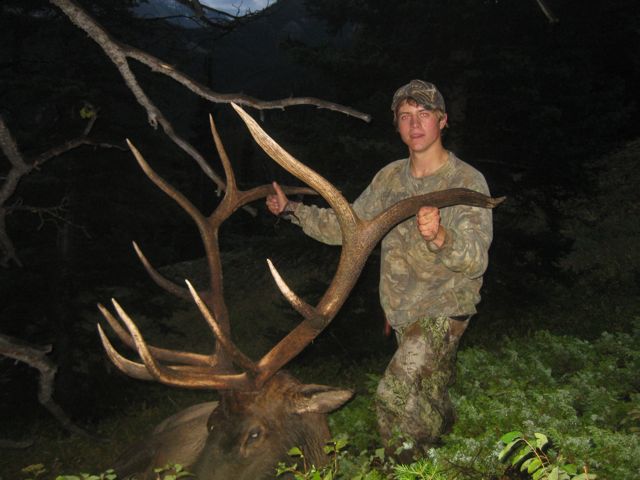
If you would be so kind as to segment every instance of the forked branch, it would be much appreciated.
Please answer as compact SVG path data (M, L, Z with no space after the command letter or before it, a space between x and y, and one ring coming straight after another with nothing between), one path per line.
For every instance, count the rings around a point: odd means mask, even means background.
M0 185L0 249L3 253L0 257L0 266L8 266L11 261L19 266L23 266L6 227L6 217L11 213L18 210L27 211L43 212L43 208L30 208L24 205L7 205L8 201L15 193L22 179L50 160L76 148L86 145L95 146L103 148L116 148L121 149L123 147L107 143L98 143L91 140L88 136L98 116L93 116L87 123L82 134L75 138L64 142L50 149L35 156L28 158L24 156L4 120L0 114L0 149L9 161L11 167Z
M86 437L90 436L85 430L79 427L71 420L57 403L53 399L54 382L57 371L57 366L49 359L48 355L51 351L51 345L43 346L33 345L15 338L0 334L0 355L22 362L39 371L40 375L38 390L38 400L60 423L66 430Z
M129 58L134 59L146 65L155 72L168 76L201 97L215 103L227 103L234 102L258 109L281 109L296 105L311 105L321 108L337 111L370 122L370 116L345 106L311 97L291 98L272 101L262 101L249 96L238 94L222 94L213 91L184 74L165 62L147 53L113 39L101 25L72 0L49 0L52 4L58 7L75 25L81 29L100 46L119 71L125 83L138 102L146 111L149 124L155 129L159 125L174 143L196 161L205 174L222 190L226 188L224 183L193 145L177 133L168 119L149 97L138 81L129 64Z

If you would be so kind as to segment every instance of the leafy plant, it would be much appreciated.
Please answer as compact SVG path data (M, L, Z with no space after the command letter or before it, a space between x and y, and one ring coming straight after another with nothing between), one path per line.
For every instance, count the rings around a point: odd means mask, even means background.
M162 467L154 469L155 474L156 472L158 480L176 480L180 478L191 477L196 478L193 474L187 471L182 465L178 464L168 464ZM163 475L162 477L159 475Z
M81 473L77 475L65 475L57 476L55 480L117 480L118 477L113 470L110 469L100 474L95 475L86 473Z
M180 464L168 464L162 467L154 469L157 480L176 480L182 478L190 477L195 478L193 474L189 472ZM99 474L82 473L78 474L56 476L54 480L119 480L118 476L112 468ZM47 471L41 463L24 468L22 472L34 474L34 479L28 478L24 480L33 480L40 475Z
M28 466L21 469L21 473L29 476L24 480L34 480L42 475L47 472L47 471L43 464L39 463L37 464L33 464Z
M290 457L299 458L302 462L302 469L299 468L297 463L288 466L281 462L276 469L277 477L287 473L292 474L296 480L332 480L337 478L339 468L338 457L348 444L346 438L338 438L327 443L323 448L325 453L333 459L330 464L324 467L318 468L314 465L308 465L304 454L300 448L296 447L291 448L288 453Z
M598 478L595 474L591 474L586 471L578 474L576 465L565 462L561 454L553 455L551 445L548 437L542 433L534 433L535 440L527 439L520 431L512 431L502 436L500 440L506 445L499 454L499 459L503 462L508 462L513 467L527 473L535 480L586 480Z

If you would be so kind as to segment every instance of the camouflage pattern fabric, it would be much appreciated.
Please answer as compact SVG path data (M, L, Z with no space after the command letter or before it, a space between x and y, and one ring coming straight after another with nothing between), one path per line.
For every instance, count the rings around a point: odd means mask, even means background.
M482 277L488 263L488 251L492 238L492 215L490 209L464 206L455 206L441 209L441 221L447 232L445 243L440 249L424 241L417 228L415 218L410 218L392 229L382 241L380 287L380 299L388 321L395 330L401 329L421 318L429 317L470 315L476 313L475 305L479 302ZM464 187L489 195L488 185L481 173L450 153L447 163L432 175L415 179L410 172L409 159L395 161L383 168L374 178L371 183L352 205L359 217L370 219L397 202L408 197L451 188ZM334 213L331 209L326 209L300 204L295 210L291 221L301 226L306 234L322 242L336 245L341 243L341 232Z
M440 92L434 84L420 80L412 80L412 81L396 90L392 99L391 109L394 113L394 118L398 107L402 102L411 99L425 108L433 110L438 109L444 113L446 110L444 98Z
M449 430L454 421L454 410L447 389L455 382L456 368L455 361L459 339L466 328L469 320L463 322L443 317L422 319L397 332L399 345L378 386L376 394L376 410L380 434L386 445L393 448L402 442L411 441L414 447L421 447L423 453L437 442L440 436Z

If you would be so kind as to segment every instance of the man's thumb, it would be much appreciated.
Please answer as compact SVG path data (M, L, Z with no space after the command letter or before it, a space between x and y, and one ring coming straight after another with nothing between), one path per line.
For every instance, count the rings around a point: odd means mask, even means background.
M286 196L284 192L277 182L275 181L271 182L275 192L275 193L279 199L285 199L286 201Z

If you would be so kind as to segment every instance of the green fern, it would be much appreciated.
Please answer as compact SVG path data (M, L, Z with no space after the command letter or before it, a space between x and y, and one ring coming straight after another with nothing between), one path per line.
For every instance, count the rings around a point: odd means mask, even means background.
M437 467L427 459L423 459L408 465L398 465L394 468L395 472L394 478L397 480L446 480L446 477L438 471Z

